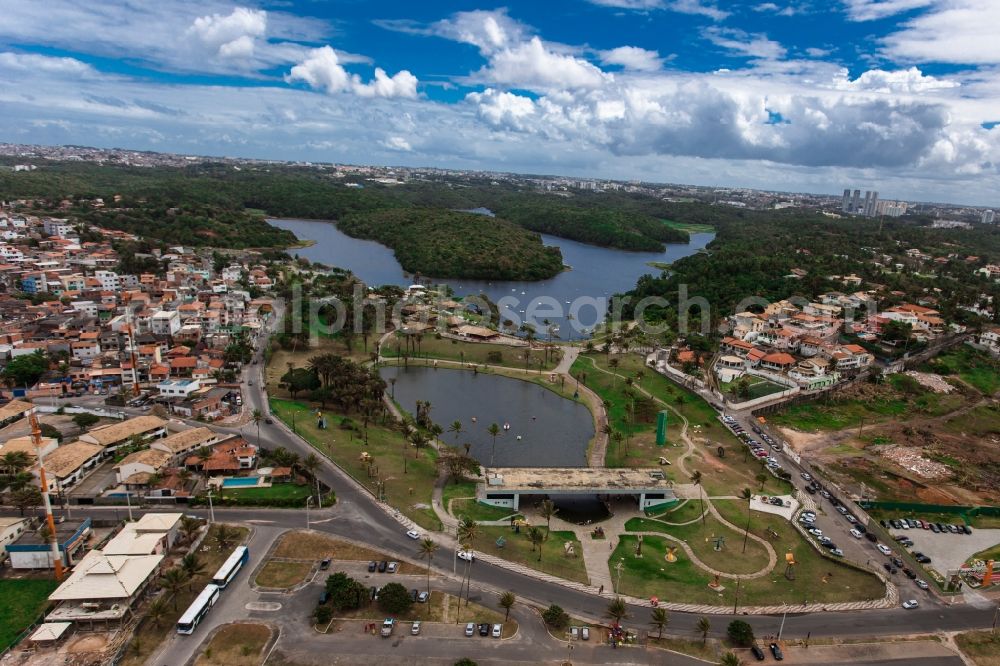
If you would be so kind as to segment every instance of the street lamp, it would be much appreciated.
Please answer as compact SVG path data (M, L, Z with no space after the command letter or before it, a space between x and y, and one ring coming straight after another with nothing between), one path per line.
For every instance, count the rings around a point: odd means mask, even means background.
M783 603L783 612L782 619L777 636L777 640L780 640L782 634L785 621L787 614L787 603Z
M624 557L622 557L615 567L617 574L617 579L615 587L615 593L618 594L620 587L620 581L624 564Z
M211 490L207 491L207 496L209 504L209 512L210 510L209 519L210 524L215 522L214 513L214 509L213 505L212 500L213 495Z
M313 498L311 495L307 497L306 506L306 528L308 531L310 524L310 518L309 513Z

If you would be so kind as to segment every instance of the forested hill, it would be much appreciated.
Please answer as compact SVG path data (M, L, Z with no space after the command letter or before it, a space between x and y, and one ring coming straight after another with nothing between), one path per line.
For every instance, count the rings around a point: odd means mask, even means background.
M929 220L843 218L839 219L800 210L757 211L699 204L678 204L670 215L678 221L714 224L718 234L706 251L673 262L670 273L642 277L627 295L631 300L625 309L627 316L638 301L647 296L663 297L672 305L647 309L644 315L676 325L679 290L684 286L688 298L704 297L711 306L712 326L734 312L743 298L758 296L772 302L795 295L811 299L827 291L853 291L834 277L855 274L863 278L866 286L881 285L884 296L902 302L931 297L948 320L967 321L974 317L962 307L975 304L983 293L1000 303L1000 285L976 273L977 268L1000 260L1000 229L992 225L976 225L971 229L933 229ZM948 261L916 260L905 254L911 247ZM807 271L801 279L790 277L793 268ZM697 325L699 311L696 306L689 312Z
M544 246L539 235L503 219L474 214L425 208L400 208L348 215L337 225L348 235L376 240L392 248L404 270L422 275L443 278L518 280L540 280L554 276L563 269L561 253L558 248Z
M665 223L670 208L655 198L622 193L580 192L543 193L527 185L491 184L480 178L427 181L393 185L364 182L364 187L347 187L343 181L322 169L286 166L247 166L237 170L228 164L203 163L184 168L134 168L73 162L46 163L36 171L14 173L0 169L0 198L42 197L51 200L54 209L61 199L87 200L102 196L106 203L106 211L90 215L88 219L121 229L187 244L226 244L234 248L258 245L285 245L290 242L286 232L270 229L261 216L245 211L250 208L276 217L340 220L350 215L388 209L415 207L443 211L487 207L502 217L527 229L592 244L636 251L660 251L665 243L687 243L688 234ZM211 220L222 222L237 231L229 235ZM79 213L92 209L86 203L70 212ZM180 207L181 218L166 211ZM123 196L119 204L112 201L115 194Z

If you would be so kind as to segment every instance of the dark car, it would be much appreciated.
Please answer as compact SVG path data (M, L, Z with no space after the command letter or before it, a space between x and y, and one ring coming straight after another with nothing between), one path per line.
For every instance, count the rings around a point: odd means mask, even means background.
M937 525L933 523L930 523L930 528L933 533L939 533L940 531Z
M375 600L377 597L378 590L376 586L371 586L369 591L369 595L371 600Z
M419 596L419 590L415 589L412 589L410 593L411 598L413 602L417 602L417 600Z
M893 557L895 558L891 558L891 561L894 566L899 567L903 567L903 562L898 558Z
M934 524L937 528L939 532L946 532L947 528L941 523L934 523Z
M759 661L765 660L765 655L763 651L760 647L755 644L751 645L751 652L755 658Z
M319 599L319 604L321 605L326 604L329 599L329 593L325 590L321 592Z
M877 543L878 539L876 535L870 532L866 532L864 535L866 539L873 543Z
M884 528L888 528L889 526L885 520L883 519L884 520L879 520L880 525Z
M478 626L479 636L488 636L491 628L491 625L488 623L480 623Z
M368 571L371 572L375 572L377 569L377 562L371 560L368 564Z
M380 561L377 569L379 573L384 573L387 569L388 565L388 561Z
M274 422L272 418L268 417L266 418L265 419L265 423L268 424L273 424Z
M816 489L811 486L806 486L805 489L809 494L816 494Z
M779 661L783 660L783 654L780 648L777 643L771 643L769 646L771 652L775 660Z
M830 550L834 550L838 547L837 546L834 542L830 541L829 542L825 542L821 544L824 547Z
M967 525L962 525L961 528L965 535L971 535L972 533L972 529Z
M320 566L321 571L322 570L328 570L331 564L331 559L329 558L325 558L327 559L322 560Z
M908 568L903 568L903 571L906 576L912 580L914 580L917 578L916 573L911 570Z
M887 572L891 573L895 570L894 569L890 563L883 563L883 567Z

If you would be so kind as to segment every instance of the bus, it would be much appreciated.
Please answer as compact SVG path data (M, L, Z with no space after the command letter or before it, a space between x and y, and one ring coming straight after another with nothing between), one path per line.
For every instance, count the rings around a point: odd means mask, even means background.
M187 609L177 622L177 633L188 635L192 634L202 619L214 605L220 596L220 588L216 585L212 584L208 584Z
M221 589L225 589L244 565L248 562L249 556L249 552L247 546L238 546L212 578L212 583Z

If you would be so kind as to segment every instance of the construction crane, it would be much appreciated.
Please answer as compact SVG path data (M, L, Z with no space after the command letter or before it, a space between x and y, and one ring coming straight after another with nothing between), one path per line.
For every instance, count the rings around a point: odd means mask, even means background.
M43 456L42 437L34 407L29 411L29 419L31 430L32 442L35 448L38 460L41 491L46 517L54 568L56 581L62 580L63 574L63 563L59 548L58 537L56 533L55 522L52 510Z

